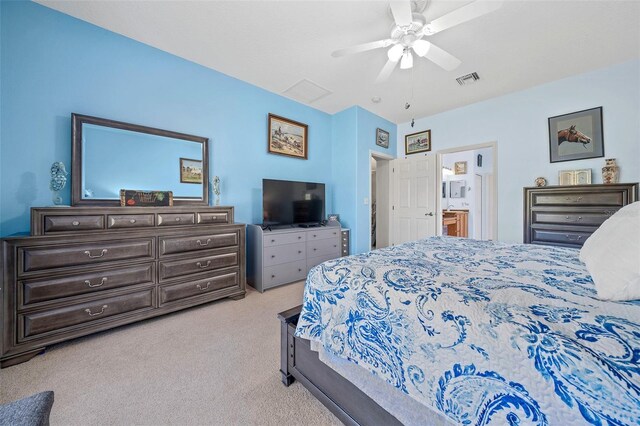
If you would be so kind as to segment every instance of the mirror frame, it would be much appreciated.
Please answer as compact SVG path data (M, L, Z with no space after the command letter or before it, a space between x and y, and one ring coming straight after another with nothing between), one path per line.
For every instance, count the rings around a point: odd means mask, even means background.
M208 138L159 129L101 118L72 113L72 149L71 202L72 206L120 206L120 200L98 199L82 199L82 172L83 168L82 155L82 127L84 123L160 136L184 140L202 144L203 162L203 192L202 199L194 199L174 197L174 205L196 205L209 206L209 175ZM125 188L129 190L138 188Z

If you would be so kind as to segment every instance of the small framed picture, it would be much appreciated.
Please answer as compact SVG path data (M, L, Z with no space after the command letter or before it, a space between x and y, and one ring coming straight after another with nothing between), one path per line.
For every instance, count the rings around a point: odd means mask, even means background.
M180 158L180 183L203 184L203 176L202 169L203 165L202 160L191 159L185 158Z
M308 125L272 114L268 114L268 153L293 157L307 160L308 144Z
M602 107L590 109L548 118L549 130L549 139L550 163L602 157L604 157L604 151L602 113Z
M586 185L591 184L591 176L592 172L591 169L581 169L579 170L565 170L559 171L558 179L559 181L559 185Z
M427 130L425 131L419 132L411 134L405 136L405 151L406 155L418 153L431 151L431 130Z
M377 128L376 131L376 145L386 148L389 148L389 132L379 128Z
M467 174L467 161L460 161L454 163L454 172L456 175Z

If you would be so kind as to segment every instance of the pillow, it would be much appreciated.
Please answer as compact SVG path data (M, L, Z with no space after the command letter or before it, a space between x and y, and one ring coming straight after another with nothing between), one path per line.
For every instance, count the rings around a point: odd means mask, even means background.
M585 242L580 252L580 260L584 262L595 284L598 298L604 300L623 301L640 299L640 202L634 202L622 208L602 224Z

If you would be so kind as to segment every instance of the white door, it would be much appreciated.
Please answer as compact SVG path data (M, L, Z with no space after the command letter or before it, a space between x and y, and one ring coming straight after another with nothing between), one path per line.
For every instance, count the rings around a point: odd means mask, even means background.
M436 235L436 197L439 193L436 189L436 157L432 156L425 156L411 157L407 159L396 159L391 162L393 180L392 203L392 235L391 240L393 244L399 244Z

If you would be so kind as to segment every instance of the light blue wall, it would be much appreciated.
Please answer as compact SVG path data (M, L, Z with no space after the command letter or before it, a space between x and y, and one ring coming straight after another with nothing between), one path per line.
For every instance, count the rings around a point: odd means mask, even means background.
M551 185L558 185L558 170L592 169L592 183L602 183L601 170L605 162L603 158L556 163L549 163L548 117L603 106L603 117L605 158L616 158L621 170L621 182L640 182L640 60L629 62L578 75L417 120L413 129L408 122L398 126L398 141L403 141L406 134L425 129L432 129L433 155L439 150L493 141L497 141L498 185L498 239L503 241L522 242L523 187L533 186L535 177L544 176ZM398 156L404 156L404 145L398 145Z
M222 204L235 206L237 222L261 222L261 180L268 178L332 183L332 116L198 65L31 2L1 2L1 112L0 177L1 181L0 208L1 235L29 231L29 207L50 205L49 168L53 161L62 161L69 166L71 157L70 113L74 112L202 136L210 138L211 175L219 175L222 182ZM269 112L309 124L309 149L307 161L266 154L267 116ZM327 187L327 211L339 211L331 204L333 187L330 183ZM69 185L62 194L65 204L70 202Z
M357 107L358 144L355 161L357 165L357 189L356 194L357 218L356 222L358 226L354 236L354 252L359 253L370 251L371 218L370 213L371 192L370 152L373 151L394 156L397 150L397 130L396 125L360 107ZM377 127L390 132L388 149L376 145L376 131ZM365 198L370 202L364 203Z

